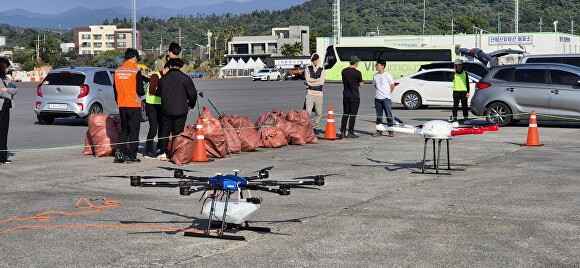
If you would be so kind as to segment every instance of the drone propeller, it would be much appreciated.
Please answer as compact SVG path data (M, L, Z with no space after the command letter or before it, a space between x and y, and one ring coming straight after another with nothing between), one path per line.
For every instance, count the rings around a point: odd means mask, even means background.
M330 174L325 174L315 175L300 177L293 178L293 180L300 180L311 179L322 178L332 176L340 175L344 175L344 173L332 173Z
M171 177L157 176L137 176L141 179L158 179L169 178ZM103 176L103 177L108 178L129 178L136 177L136 176L118 175L111 175L107 176Z

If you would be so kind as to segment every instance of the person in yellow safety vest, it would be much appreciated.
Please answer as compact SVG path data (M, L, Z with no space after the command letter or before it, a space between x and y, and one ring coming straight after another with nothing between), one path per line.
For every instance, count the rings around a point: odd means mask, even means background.
M457 117L460 100L461 101L464 120L463 123L468 124L470 123L468 119L468 100L470 93L469 78L466 71L463 70L463 60L457 59L454 63L454 67L455 71L453 79L453 106L452 113L453 121L457 123Z
M157 156L156 152L153 148L154 138L158 135L156 134L161 134L162 123L161 122L161 97L156 95L157 93L157 87L162 75L160 72L155 71L151 73L149 84L147 84L145 95L146 104L145 109L149 124L149 128L148 132L144 156L142 157L147 158L155 159ZM156 150L160 150L160 137L158 137Z

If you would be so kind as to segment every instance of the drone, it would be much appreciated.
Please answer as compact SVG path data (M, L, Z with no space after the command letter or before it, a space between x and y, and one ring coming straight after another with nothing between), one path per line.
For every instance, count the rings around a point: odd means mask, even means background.
M252 197L251 191L262 191L288 196L291 188L301 188L318 189L313 187L325 185L325 176L330 176L336 174L317 175L294 178L289 180L268 180L270 171L274 167L268 167L257 171L257 175L246 177L239 176L240 170L234 170L234 174L227 174L217 173L212 177L202 177L185 175L183 170L179 169L174 170L174 177L179 181L142 181L142 176L130 176L130 185L134 187L162 187L179 188L179 195L188 196L197 192L204 191L200 201L204 198L201 213L209 218L207 229L200 232L185 232L184 236L189 236L235 240L245 240L244 236L227 235L224 231L232 229L247 230L266 233L271 232L270 228L248 226L248 220L260 207L263 200L259 197ZM212 228L214 220L219 228Z
M459 127L458 122L449 122L441 120L432 120L426 122L421 126L412 126L397 122L394 126L385 126L379 123L376 127L378 131L391 131L418 135L423 137L425 141L424 145L423 156L422 173L425 173L427 145L429 140L433 140L433 161L436 174L439 174L439 169L441 149L441 144L444 139L446 141L447 149L447 169L451 171L450 162L450 157L449 140L450 140L457 136L472 134L480 135L487 131L498 131L500 127L496 125L484 126ZM436 150L435 143L438 140L438 146Z

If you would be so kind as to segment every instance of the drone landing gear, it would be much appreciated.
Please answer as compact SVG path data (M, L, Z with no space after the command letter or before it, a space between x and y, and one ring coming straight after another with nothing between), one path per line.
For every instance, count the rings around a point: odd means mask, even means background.
M421 173L425 173L426 165L426 158L428 141L431 140L433 141L433 164L435 171L436 169L436 174L440 174L439 172L440 168L439 167L440 163L441 145L443 139L437 139L425 138L424 149L422 168ZM450 158L449 139L445 139L446 143L447 155L447 170L452 170L450 166ZM452 175L452 173L448 172L450 173L443 173L447 175ZM436 148L436 139L438 144Z

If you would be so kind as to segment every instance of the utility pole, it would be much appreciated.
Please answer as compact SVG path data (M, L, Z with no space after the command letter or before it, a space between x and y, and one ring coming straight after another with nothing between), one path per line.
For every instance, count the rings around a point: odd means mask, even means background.
M178 37L176 37L178 40L179 46L182 47L182 40L184 37L182 36L181 27L179 27ZM181 56L182 55L178 56L181 57Z
M571 20L571 34L574 35L574 22L575 21Z
M132 30L133 40L133 46L131 46L135 49L138 49L137 42L137 33L136 10L136 0L133 0L132 3L132 18L133 26Z
M208 41L207 45L208 53L208 62L210 62L211 58L211 41L212 33L209 29L207 33Z
M543 27L542 17L540 18L539 27L539 32L542 32L542 25Z
M426 0L423 0L423 20L422 31L422 35L425 35L425 29L426 13Z
M514 28L515 33L518 33L519 31L519 0L515 0L515 30Z
M454 19L452 16L451 21L451 28L453 45L455 45L454 32Z
M163 49L163 35L161 35L160 42L159 51L159 55L162 55Z
M335 0L335 2L333 5L333 31L334 45L336 45L340 44L340 41L342 33L341 21L340 6L340 0Z

